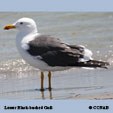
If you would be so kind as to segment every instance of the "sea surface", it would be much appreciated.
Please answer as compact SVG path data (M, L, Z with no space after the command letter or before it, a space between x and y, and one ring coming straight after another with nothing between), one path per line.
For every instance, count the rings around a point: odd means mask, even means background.
M72 99L79 95L99 94L98 93L102 94L106 93L113 94L113 12L105 12L107 13L101 12L63 12L0 12L0 99L58 99L56 100L64 99ZM40 91L40 71L32 67L23 60L22 59L17 50L15 42L15 39L17 32L16 30L11 30L7 31L3 30L4 26L8 24L13 24L17 20L23 17L28 17L33 19L37 22L38 31L43 34L47 34L55 36L64 42L72 44L83 45L90 49L93 53L93 58L99 60L108 61L111 65L106 69L89 69L75 68L68 70L64 71L52 72L52 92L47 89L48 85L48 81L47 72L45 72L44 85L45 89L44 93Z

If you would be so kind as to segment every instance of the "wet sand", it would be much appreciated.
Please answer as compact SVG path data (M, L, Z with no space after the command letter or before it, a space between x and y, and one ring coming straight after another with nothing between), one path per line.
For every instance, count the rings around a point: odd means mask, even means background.
M113 99L113 93L100 93L98 94L93 94L83 95L77 94L79 95L75 95L75 97L71 98L68 99L74 99L78 100L76 99L81 100L109 100Z
M7 65L11 67L12 68L8 68L7 71L2 69L2 70L0 73L0 99L46 99L64 100L65 99L102 99L112 99L113 97L113 83L112 81L113 79L112 73L113 71L111 66L109 69L97 69L89 70L85 69L75 68L69 70L58 72L53 72L52 75L52 89L50 92L48 89L48 80L47 73L45 73L44 79L44 83L45 91L43 92L40 91L40 71L30 66L20 59L21 60L16 60L12 63ZM15 65L17 66L15 69ZM10 61L8 62L13 62L11 61ZM6 70L6 65L5 68Z

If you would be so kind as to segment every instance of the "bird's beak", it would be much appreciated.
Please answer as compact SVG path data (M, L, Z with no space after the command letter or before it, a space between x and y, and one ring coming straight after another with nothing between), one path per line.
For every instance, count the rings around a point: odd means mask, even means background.
M16 28L16 26L12 25L6 25L4 28L4 30L7 30Z

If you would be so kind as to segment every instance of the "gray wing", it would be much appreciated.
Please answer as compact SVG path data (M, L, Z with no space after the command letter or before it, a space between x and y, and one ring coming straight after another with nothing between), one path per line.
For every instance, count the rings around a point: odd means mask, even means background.
M80 57L81 58L83 58L84 54L83 56L83 48L79 46L73 45L68 45L64 43L63 43L58 39L54 37L47 35L41 35L39 36L32 41L29 42L29 49L27 50L29 54L31 54L33 56L41 56L42 60L48 64L50 66L73 66L78 65Z

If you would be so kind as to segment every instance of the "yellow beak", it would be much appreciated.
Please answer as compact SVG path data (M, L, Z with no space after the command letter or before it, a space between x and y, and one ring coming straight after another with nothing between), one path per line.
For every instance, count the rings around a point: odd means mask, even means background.
M7 30L16 28L16 26L12 25L6 25L4 28L4 30Z

